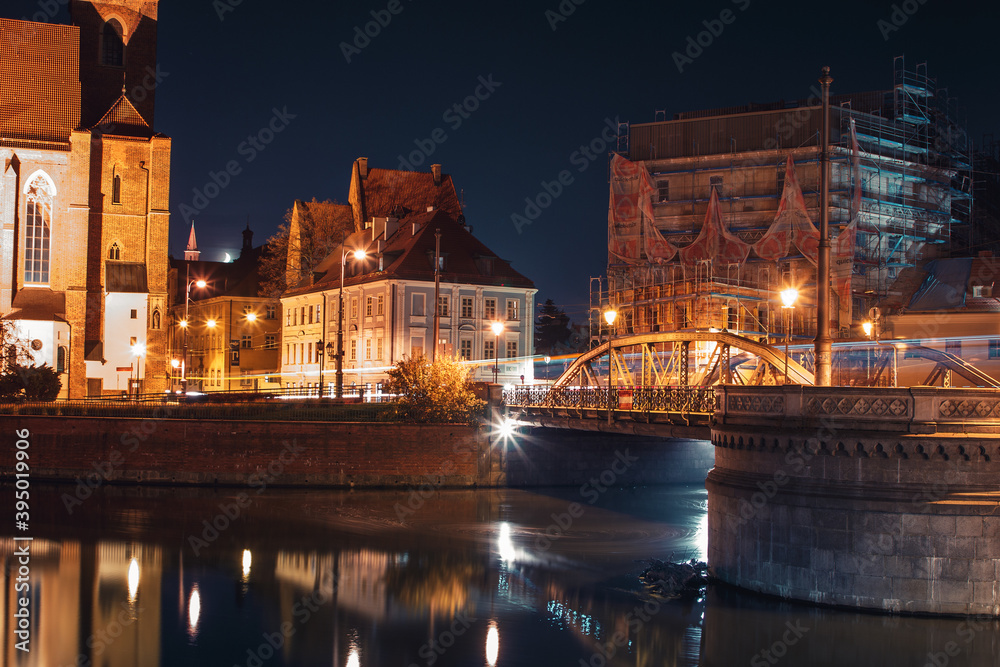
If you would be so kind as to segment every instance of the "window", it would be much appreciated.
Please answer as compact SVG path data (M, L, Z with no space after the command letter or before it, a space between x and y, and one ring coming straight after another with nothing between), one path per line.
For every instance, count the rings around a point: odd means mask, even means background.
M715 190L721 197L722 193L723 181L723 176L710 176L710 188Z
M486 298L484 301L484 319L489 320L496 320L496 314L497 302L496 298Z
M121 204L121 179L120 175L116 174L113 176L112 189L112 204Z
M514 358L518 356L518 345L517 341L506 341L506 358Z
M252 338L250 334L243 334L241 338L241 347L244 349L252 349Z
M305 358L304 363L313 363L314 352L313 351L313 343L309 342L307 345L307 353Z
M380 295L377 298L377 302L376 313L379 317L384 315L384 295Z
M27 197L24 282L31 284L47 284L49 280L50 229L52 213L52 194L46 178L39 174L30 184Z
M495 356L495 340L485 340L484 343L484 350L483 359L493 359Z
M311 305L308 308L308 323L312 324L314 321L314 307L315 306Z
M66 368L67 348L64 346L58 346L57 352L56 371L60 373L65 372Z
M372 296L367 296L365 302L365 316L370 318L373 314L373 303L374 301Z
M131 309L130 312L130 319L137 319L137 309Z
M472 360L472 341L469 339L464 339L460 341L460 358L464 360Z
M384 353L384 339L381 337L376 337L376 353L375 358L382 361Z
M1000 358L1000 339L992 339L988 341L988 357L992 359L995 358Z
M124 65L124 50L123 31L121 26L117 20L111 19L103 26L102 38L101 64L106 66L121 67Z
M981 298L984 297L992 297L992 285L973 285L973 297Z
M365 353L365 359L370 361L372 357L372 342L369 338L369 340L363 342L363 345Z
M461 318L473 318L473 298L469 297L462 297L461 302Z
M292 311L292 319L291 323L293 327L298 325L298 315L299 311L297 308L293 308Z
M264 345L264 349L277 349L276 334L265 334Z
M357 340L353 338L350 342L350 361L357 361Z
M241 386L246 387L250 387L254 384L249 370L243 370L241 380Z
M658 202L662 203L669 201L669 181L663 181L658 184Z
M286 326L291 326L291 322L292 314L291 310L287 312L286 313Z
M351 318L355 320L358 316L358 298L351 298Z
M514 321L518 320L518 301L513 299L508 299L506 303L507 321Z
M276 315L276 309L274 305L266 306L266 319L270 320L274 320Z
M129 342L130 347L136 345L137 341L137 337L134 336L130 337Z
M425 294L412 294L411 316L424 316L425 312Z
M120 260L120 247L117 242L111 244L111 246L109 250L108 257L109 260Z
M945 352L956 356L960 358L962 354L962 340L949 340L951 339L945 341Z
M440 317L449 317L449 297L444 295L440 295L438 299L438 313Z

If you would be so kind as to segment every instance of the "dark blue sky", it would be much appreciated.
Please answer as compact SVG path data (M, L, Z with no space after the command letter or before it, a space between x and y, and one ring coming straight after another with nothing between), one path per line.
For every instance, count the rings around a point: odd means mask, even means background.
M832 68L834 94L892 87L893 55L905 54L908 66L927 61L930 73L959 100L972 137L997 130L997 7L993 4L933 1L820 3L719 0L708 2L611 2L596 0L483 3L411 0L274 4L250 0L171 0L160 7L159 54L163 80L157 91L156 129L173 138L171 252L180 255L188 233L182 206L194 206L195 194L233 159L241 171L196 217L203 259L237 251L248 216L258 244L274 232L294 199L346 199L352 160L367 155L371 167L394 168L421 143L434 151L419 168L438 161L464 193L467 217L477 236L537 284L539 301L550 297L580 322L585 318L589 278L605 272L608 145L594 161L575 151L592 142L599 148L607 121L649 122L656 110L677 111L806 97L824 64ZM517 229L511 219L566 169L573 180L531 224ZM261 152L240 145L270 123L276 109L293 117ZM711 43L680 71L673 55L712 27ZM343 52L373 18L372 12L391 18L359 52ZM444 113L477 91L481 78L495 82L467 117ZM32 15L43 3L7 0L2 14L16 18ZM439 127L445 140L426 142Z

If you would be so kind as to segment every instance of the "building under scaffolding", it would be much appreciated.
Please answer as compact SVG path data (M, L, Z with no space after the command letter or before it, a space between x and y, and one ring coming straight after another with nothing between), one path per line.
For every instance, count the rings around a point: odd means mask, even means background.
M780 202L789 197L786 177L797 178L809 220L819 222L822 107L818 96L806 100L681 113L672 119L620 126L618 153L644 168L652 190L652 228L646 227L636 255L625 258L615 251L615 224L609 224L609 259L607 280L591 279L591 332L595 339L601 330L600 311L610 303L618 309L615 334L719 328L754 337L781 339L790 323L793 338L815 336L815 239L810 254L802 244L787 243L780 255L760 251L762 239L774 236ZM901 56L894 60L894 84L890 90L831 96L829 221L834 250L832 255L831 328L834 338L856 337L871 308L907 290L908 268L946 252L952 234L969 226L972 205L971 152L965 133L955 122L946 92L937 88L924 63L909 71ZM725 258L683 251L702 239L713 190L721 209L721 233L749 249ZM782 312L779 292L792 285L801 293L794 308ZM652 236L678 253L666 260L649 249Z

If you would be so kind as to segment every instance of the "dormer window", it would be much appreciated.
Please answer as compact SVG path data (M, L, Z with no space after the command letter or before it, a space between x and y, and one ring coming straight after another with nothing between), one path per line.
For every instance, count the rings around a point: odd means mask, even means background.
M120 23L114 19L110 19L104 26L102 32L101 65L116 67L124 67L124 50L123 29Z

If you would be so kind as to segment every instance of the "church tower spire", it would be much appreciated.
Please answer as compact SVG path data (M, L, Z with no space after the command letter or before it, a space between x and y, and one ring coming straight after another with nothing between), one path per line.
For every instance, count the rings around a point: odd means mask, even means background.
M195 231L194 220L192 220L188 243L186 248L184 257L185 261L199 261L200 253L197 247L197 243Z

